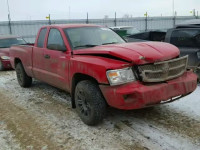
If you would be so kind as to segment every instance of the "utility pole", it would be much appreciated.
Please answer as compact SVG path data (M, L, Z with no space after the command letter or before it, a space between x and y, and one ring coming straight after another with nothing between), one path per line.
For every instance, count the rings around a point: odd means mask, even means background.
M193 15L192 16L196 17L196 10L194 9L191 11L189 12Z
M49 25L51 25L51 18L49 13Z
M175 10L173 18L173 27L175 27L176 23L176 19L177 13Z
M88 11L87 14L86 24L90 23L89 22L88 15Z
M7 0L8 14L8 21L9 29L9 33L12 34L11 22L10 11L9 4L8 0Z
M71 15L70 17L71 14L71 11L70 2L71 1L67 0L68 10L69 21L71 19Z
M50 14L48 14L50 15L45 18L48 19L48 24L51 25L51 21Z
M116 13L115 11L115 15L114 26L117 26Z
M147 24L148 18L147 20L148 15L147 11L144 15L145 17L145 31L147 31L148 27L148 22Z
M193 14L194 18L196 15L196 11L197 10L193 9Z
M175 16L175 9L174 11L175 7L174 0L172 0L172 16Z
M172 13L173 23L173 27L175 27L176 23L176 17L175 4L174 0L172 0Z
M70 5L69 7L69 21L70 19Z

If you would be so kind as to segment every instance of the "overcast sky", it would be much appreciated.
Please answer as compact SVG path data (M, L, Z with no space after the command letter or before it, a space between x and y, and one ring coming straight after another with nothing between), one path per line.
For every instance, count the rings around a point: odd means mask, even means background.
M45 17L49 14L51 14L51 19L85 19L87 11L89 14L89 18L104 18L105 15L109 16L109 18L114 18L114 13L117 12L117 17L123 17L126 13L130 16L137 17L143 17L145 12L147 11L149 16L164 16L168 16L172 15L172 0L8 0L10 8L11 20L45 20ZM175 6L175 10L177 11L177 15L186 16L193 15L189 12L194 9L200 12L200 0L174 0ZM0 0L0 21L7 21L8 10L7 5L7 0Z

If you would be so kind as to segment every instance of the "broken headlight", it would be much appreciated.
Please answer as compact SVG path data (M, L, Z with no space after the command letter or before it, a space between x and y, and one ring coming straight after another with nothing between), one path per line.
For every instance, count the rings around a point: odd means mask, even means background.
M137 80L136 79L131 68L123 68L125 69L110 70L106 72L107 77L109 81L110 85L118 85L126 83L133 81Z

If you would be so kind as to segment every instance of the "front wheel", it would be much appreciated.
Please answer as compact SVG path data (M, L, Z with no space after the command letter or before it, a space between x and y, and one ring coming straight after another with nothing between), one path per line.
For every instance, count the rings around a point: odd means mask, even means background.
M16 72L18 83L19 83L21 87L30 87L32 83L32 78L27 75L22 64L23 63L18 63L16 66Z
M83 122L88 125L95 125L101 122L103 119L105 115L106 111L106 103L99 88L97 84L89 80L83 80L78 83L75 89L75 99L76 109L78 114Z
M0 59L0 71L3 71L4 69L4 67L2 61Z

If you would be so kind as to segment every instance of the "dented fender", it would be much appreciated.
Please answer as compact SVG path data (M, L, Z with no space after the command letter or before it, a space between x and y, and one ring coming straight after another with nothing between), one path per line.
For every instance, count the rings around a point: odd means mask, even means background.
M85 55L74 55L71 59L70 61L69 68L70 73L69 78L70 81L72 81L74 75L78 73L90 76L96 80L99 84L109 84L106 74L107 69L108 70L115 69L120 69L128 66L132 64L123 61L112 59L104 57L95 56Z

